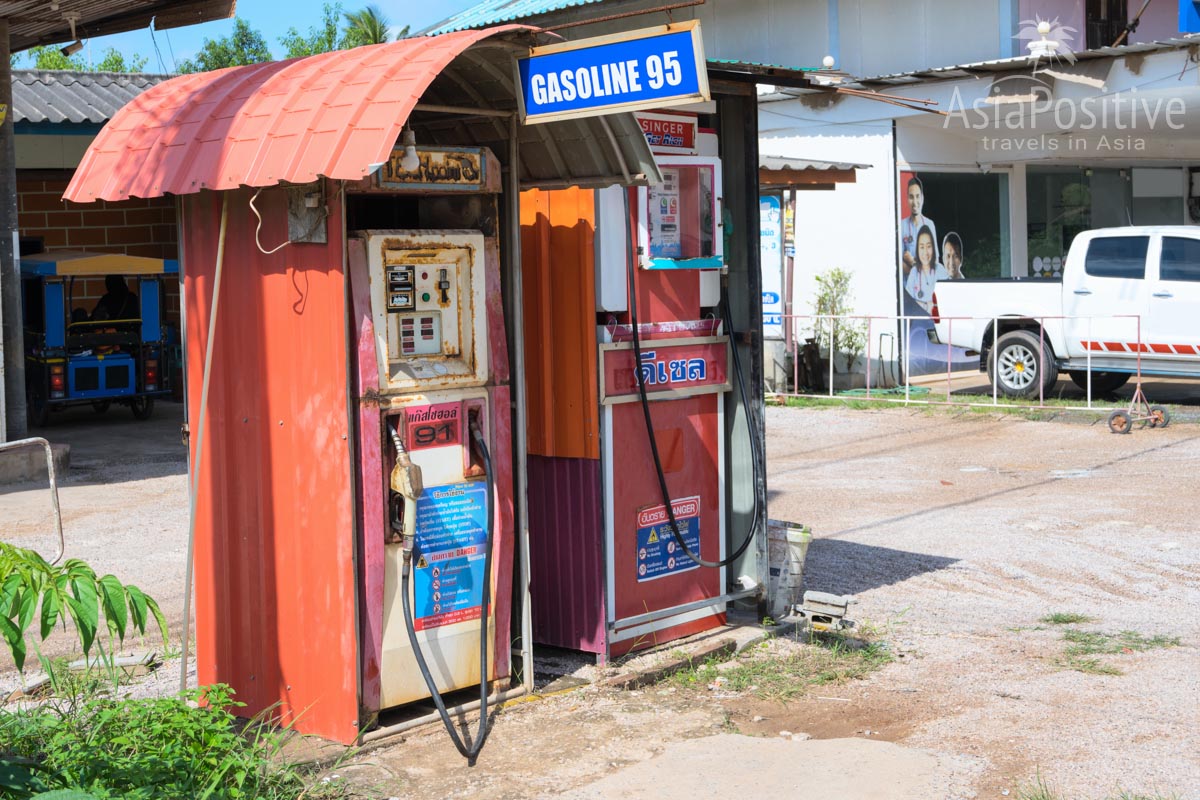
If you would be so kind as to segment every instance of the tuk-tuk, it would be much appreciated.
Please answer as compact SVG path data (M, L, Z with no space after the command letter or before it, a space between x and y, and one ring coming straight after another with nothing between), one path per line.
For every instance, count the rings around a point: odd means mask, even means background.
M135 418L143 421L151 416L155 398L171 394L166 327L164 323L165 276L178 274L177 260L74 251L56 251L20 257L29 419L34 426L46 426L51 412L73 405L89 404L101 414L114 402L129 406ZM93 296L99 283L106 283L106 292L98 303ZM84 288L92 286L91 299Z

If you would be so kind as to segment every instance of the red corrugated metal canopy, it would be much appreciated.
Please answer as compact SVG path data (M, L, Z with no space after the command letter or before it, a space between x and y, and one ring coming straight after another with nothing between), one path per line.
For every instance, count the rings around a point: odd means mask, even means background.
M426 88L461 52L484 38L526 27L513 25L432 37L421 37L301 58L180 76L147 90L121 109L98 135L82 161L63 197L78 202L193 193L205 189L233 189L241 185L264 187L282 182L309 183L321 176L358 181L387 159L407 118Z
M512 59L523 47L495 36L537 30L524 25L507 25L332 52L309 57L181 76L144 91L115 115L92 143L63 196L69 201L86 202L156 196L315 181L319 176L344 180L360 180L386 161L418 100L488 109L515 109ZM633 182L646 175L657 178L657 169L632 114L617 115L522 130L522 179L528 182L586 183ZM494 118L468 120L426 119L440 144L491 145L503 159L508 124Z

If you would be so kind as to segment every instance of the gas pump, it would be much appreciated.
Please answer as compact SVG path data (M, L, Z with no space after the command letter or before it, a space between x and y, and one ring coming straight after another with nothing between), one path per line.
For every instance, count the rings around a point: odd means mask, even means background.
M746 530L728 531L726 455L732 426L727 424L727 395L737 387L744 410L750 408L723 292L725 222L722 218L722 175L714 134L700 134L696 153L658 158L663 183L650 188L597 190L592 205L537 195L529 198L540 210L523 215L528 237L544 225L550 251L583 220L594 222L595 245L559 249L595 254L579 266L594 279L595 360L581 369L597 374L597 454L534 430L539 416L558 420L556 373L532 374L530 396L545 395L548 409L531 410L530 485L535 641L596 652L602 660L723 625L728 602L759 593L759 575L729 575L729 568L752 544L764 514L757 499ZM525 241L526 280L544 292L555 271L537 263L537 242ZM579 567L582 554L599 551L602 557L593 573ZM595 531L585 513L597 491L599 517ZM547 331L526 330L527 341L541 336L540 347L547 348ZM750 436L756 466L762 461L759 441ZM568 518L559 508L576 511ZM549 486L543 502L541 485Z
M382 629L379 663L379 710L432 698L457 748L472 764L485 742L489 685L508 676L510 586L502 585L511 572L513 544L507 359L502 312L494 287L499 287L498 243L494 235L495 205L491 196L464 197L461 184L449 198L428 182L448 173L432 161L456 164L450 173L473 175L481 190L498 180L498 164L486 149L421 152L422 165L413 173L404 172L394 157L375 180L388 194L357 195L349 216L363 222L396 217L391 205L409 209L407 219L432 226L451 224L454 228L361 229L354 233L366 254L378 367L379 431L384 443L385 507L371 510L385 515ZM480 721L473 743L464 742L452 724L441 694L480 686Z

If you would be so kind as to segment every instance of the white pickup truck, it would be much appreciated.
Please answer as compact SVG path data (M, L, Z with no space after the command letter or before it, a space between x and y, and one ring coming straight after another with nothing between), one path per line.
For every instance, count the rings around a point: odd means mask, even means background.
M1004 395L1012 397L1047 396L1063 370L1085 390L1091 366L1091 392L1102 395L1122 386L1140 368L1143 375L1200 376L1200 228L1183 226L1108 228L1081 233L1073 240L1059 279L1002 279L939 281L935 291L934 320L938 341L980 353L981 367Z

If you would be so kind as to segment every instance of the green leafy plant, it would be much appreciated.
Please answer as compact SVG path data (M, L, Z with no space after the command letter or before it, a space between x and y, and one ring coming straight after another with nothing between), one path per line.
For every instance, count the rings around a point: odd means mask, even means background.
M94 697L73 713L61 714L46 705L14 713L0 712L0 796L20 798L74 798L150 800L154 798L206 798L210 800L295 800L300 797L344 797L348 788L341 782L321 782L313 790L306 790L311 777L282 758L280 750L287 735L257 719L242 727L232 711L240 706L227 686L217 685L179 697L131 700ZM63 794L40 794L52 790Z
M157 602L133 585L124 585L112 574L98 577L92 567L78 559L70 559L61 565L51 565L36 552L0 542L0 631L18 670L24 670L28 650L27 633L36 618L41 642L61 623L65 628L69 619L86 657L96 645L102 658L111 664L113 639L122 642L131 629L144 636L151 617L157 624L165 643L168 635L166 622ZM102 620L107 631L109 647L106 653L102 637L98 637Z
M1082 624L1094 622L1094 618L1081 613L1071 612L1056 612L1042 617L1039 621L1043 623L1057 625L1063 625Z
M855 362L866 346L866 324L863 320L826 319L830 317L845 317L853 314L851 283L851 273L840 268L834 268L816 276L817 293L813 303L813 312L816 316L827 318L813 320L813 334L821 348L829 353L832 360L838 353L845 357L846 372L851 371Z

